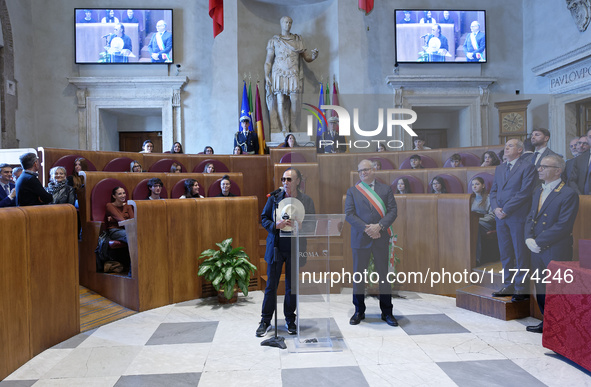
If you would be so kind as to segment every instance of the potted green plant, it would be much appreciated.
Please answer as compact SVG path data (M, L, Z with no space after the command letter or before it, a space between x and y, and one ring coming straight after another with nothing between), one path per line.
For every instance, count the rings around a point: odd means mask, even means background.
M251 263L248 256L244 251L243 247L232 248L232 238L228 238L220 243L216 243L220 250L208 249L203 251L198 259L205 259L200 265L198 272L198 276L202 276L207 280L211 282L214 288L218 291L218 296L222 291L226 300L232 300L238 287L244 295L248 295L248 287L251 277L255 272L256 266Z

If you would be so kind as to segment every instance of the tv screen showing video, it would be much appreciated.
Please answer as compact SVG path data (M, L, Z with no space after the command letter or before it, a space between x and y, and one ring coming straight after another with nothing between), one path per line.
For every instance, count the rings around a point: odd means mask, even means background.
M80 64L152 64L173 63L173 41L174 37L173 28L173 14L172 9L89 9L76 8L75 13L75 63Z
M451 10L423 10L401 9L395 11L395 50L397 63L487 63L487 43L485 11Z

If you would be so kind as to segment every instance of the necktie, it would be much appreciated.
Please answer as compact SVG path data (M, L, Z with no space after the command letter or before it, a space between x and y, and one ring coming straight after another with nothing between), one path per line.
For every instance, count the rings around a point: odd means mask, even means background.
M10 190L9 185L4 185L5 191L8 197L10 194Z
M534 154L533 159L533 164L535 165L539 154L540 153L536 151Z
M512 164L509 163L508 162L507 167L505 175L505 180L507 180L509 176L511 169Z
M372 190L374 190L374 183L372 183L369 185Z

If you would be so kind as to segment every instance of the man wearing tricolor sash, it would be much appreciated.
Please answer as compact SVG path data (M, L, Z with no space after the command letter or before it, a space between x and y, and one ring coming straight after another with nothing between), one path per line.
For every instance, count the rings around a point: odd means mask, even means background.
M471 33L467 35L464 44L463 48L466 55L466 60L469 62L474 62L485 61L485 38L485 34L480 31L480 25L478 21L473 21L470 27Z
M354 273L363 273L367 269L371 254L373 257L375 269L379 276L381 318L389 325L397 327L398 323L392 314L391 285L387 282L389 251L389 244L394 235L391 226L397 215L397 207L392 191L389 186L375 179L373 163L368 160L362 160L358 166L358 171L361 181L354 186L348 189L345 206L346 221L351 224L351 243ZM350 321L350 325L358 325L365 317L365 282L353 282L353 302L355 306L355 312Z
M157 22L156 27L157 31L152 37L148 46L149 51L153 62L171 62L172 38L172 34L166 30L167 25L163 19Z

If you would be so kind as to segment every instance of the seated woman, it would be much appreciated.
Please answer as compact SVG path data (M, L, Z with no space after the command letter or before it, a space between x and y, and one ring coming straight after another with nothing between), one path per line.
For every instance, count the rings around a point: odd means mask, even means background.
M213 163L207 163L205 166L203 173L215 173L215 167Z
M282 147L291 148L297 147L299 146L297 143L295 136L292 134L288 134L285 138L284 142L282 146Z
M408 180L408 179L403 177L398 180L397 185L396 194L408 194L412 193L410 184Z
M203 153L207 155L213 155L214 153L214 151L212 147L210 146L206 146Z
M178 199L195 198L202 198L204 197L199 194L199 189L200 187L198 182L194 179L186 179L184 183L185 187L185 193Z
M231 184L231 182L228 175L224 175L221 181L220 182L221 192L215 197L232 197L236 196L234 194L230 192Z
M174 163L171 165L170 172L171 173L182 173L182 167L178 163Z
M183 150L182 146L180 142L174 142L173 146L171 149L170 153L172 153L183 154Z
M475 196L471 206L471 211L479 214L483 216L479 219L479 227L476 254L476 262L477 266L497 259L500 257L490 257L490 253L492 249L486 249L487 259L483 259L482 253L483 249L484 238L487 233L496 229L496 223L494 213L490 204L490 198L487 192L484 179L477 176L472 180L471 187Z
M239 155L243 154L243 151L241 147L239 146L235 146L233 151L233 155Z
M382 142L378 142L376 151L379 152L383 152L387 151L386 147Z
M150 140L145 140L142 146L142 150L138 153L152 153L154 148L153 142Z
M136 160L135 160L130 163L130 172L136 172L134 173L143 172L142 167L140 163Z
M88 168L88 164L84 158L80 157L75 160L74 166L74 170L73 175L67 176L67 184L73 187L76 192L85 185L85 172Z
M76 200L76 194L74 188L66 184L66 171L65 167L58 166L50 169L50 181L46 190L48 193L52 194L53 198L53 204L70 204L74 205Z
M483 154L483 155L481 159L481 167L493 166L497 166L501 163L499 158L495 152L493 151L488 151Z
M109 240L113 240L120 241L127 244L127 237L125 229L120 227L118 222L134 218L133 206L126 204L127 194L124 188L120 187L115 187L112 192L111 202L106 204L105 218L106 230ZM119 249L121 250L125 250L124 254L111 255L108 259L114 261L121 263L122 268L115 271L120 272L130 268L130 264L129 251L126 249Z
M431 181L430 184L431 188L432 186L431 193L440 194L447 193L447 188L446 190L445 182L443 178L439 176L435 176Z
M382 170L382 164L380 160L373 160L372 163L373 166L376 171Z

